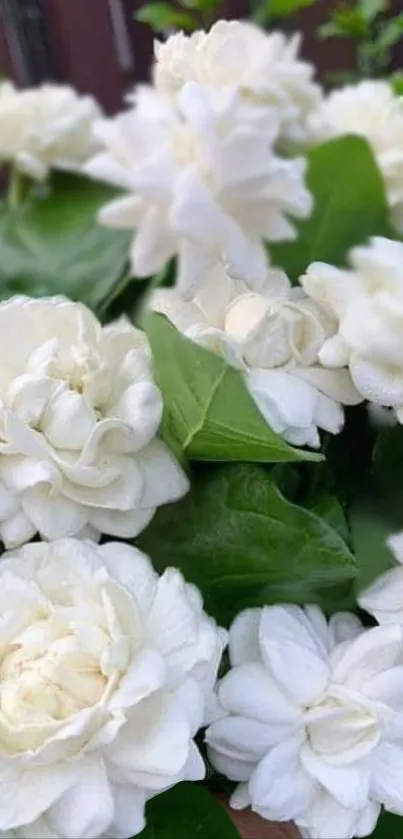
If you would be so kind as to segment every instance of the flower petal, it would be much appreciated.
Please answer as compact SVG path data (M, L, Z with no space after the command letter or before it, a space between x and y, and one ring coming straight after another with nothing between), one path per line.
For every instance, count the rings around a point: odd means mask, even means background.
M261 609L257 608L244 610L236 617L231 626L229 636L229 652L232 667L248 662L256 661L257 662L261 661L261 656L259 642L259 629L261 614Z
M285 821L296 819L298 815L308 809L311 803L314 787L312 780L300 764L299 757L300 743L298 739L291 739L275 747L258 765L252 775L249 785L252 809L272 820Z
M135 836L145 828L146 822L145 811L146 795L146 791L132 785L112 784L111 789L114 801L114 818L108 829L108 835L114 839L124 839Z
M99 836L107 832L114 815L114 803L101 754L97 755L88 755L74 767L75 782L52 806L48 814L48 820L51 828L61 835L75 837L75 839L86 839Z
M280 689L293 702L303 705L311 704L322 694L328 683L330 672L326 657L326 651L319 642L304 614L303 610L293 606L274 606L264 608L260 626L260 644L264 662Z

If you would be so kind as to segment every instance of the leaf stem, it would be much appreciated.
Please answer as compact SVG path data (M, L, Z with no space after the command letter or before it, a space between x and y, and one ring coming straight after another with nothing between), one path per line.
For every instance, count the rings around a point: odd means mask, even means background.
M25 177L14 164L10 168L10 173L7 200L10 208L13 209L17 208L22 202L24 194Z

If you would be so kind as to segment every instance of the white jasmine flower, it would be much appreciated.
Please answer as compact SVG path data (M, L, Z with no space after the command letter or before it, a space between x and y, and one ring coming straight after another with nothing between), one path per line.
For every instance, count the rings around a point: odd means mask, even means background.
M53 543L33 543L2 557L0 568L0 776L1 784L0 833L8 838L91 839L102 836L111 839L127 839L145 828L144 802L180 781L204 778L204 764L192 737L205 721L206 705L225 641L225 635L203 611L200 593L194 586L186 584L180 572L172 568L157 576L145 554L121 542L100 546L67 538Z
M359 606L375 617L379 624L384 625L394 623L403 624L403 533L397 533L388 538L387 544L399 564L376 579L365 591L361 593L358 599Z
M91 96L79 96L71 87L52 84L45 84L37 88L18 90L9 82L3 82L0 86L0 162L14 164L18 170L36 180L43 180L47 175L50 168L77 170L94 154L98 146L92 135L93 121L101 117L101 110L95 101Z
M364 137L370 144L383 177L394 224L399 231L403 233L403 98L395 94L387 81L377 80L367 80L334 91L328 94L311 118L310 130L312 140L319 142L343 134L356 134Z
M312 264L301 281L306 293L338 321L338 333L326 341L319 353L319 357L323 365L331 367L347 364L356 388L363 398L382 406L394 408L399 422L403 421L403 244L375 236L368 245L353 249L350 255L352 270L343 270L321 263Z
M177 109L169 109L151 90L142 91L135 108L110 120L102 121L95 126L96 137L105 145L105 151L95 157L84 169L91 176L111 182L125 189L130 194L114 201L102 209L99 218L103 225L137 229L130 257L135 276L146 276L157 273L174 254L179 258L179 286L190 297L201 283L208 267L222 257L238 277L249 277L250 283L260 285L263 281L267 267L267 253L263 242L290 239L296 234L287 216L304 217L311 212L312 199L304 184L305 161L301 159L286 160L275 155L273 146L278 130L278 119L270 110L255 110L244 105L236 93L209 92L190 81L180 90Z
M397 625L364 630L356 616L339 614L331 618L329 625L318 607L276 606L248 610L238 615L230 631L230 655L232 668L218 685L218 696L224 716L209 727L206 737L213 763L219 772L240 783L230 802L236 809L249 806L267 820L283 821L294 820L304 836L313 839L348 839L370 835L374 829L381 805L403 816L403 741L402 737L403 687L402 628Z
M103 532L123 537L134 536L147 524L160 504L179 498L187 490L188 482L169 450L156 436L162 412L162 397L152 378L147 342L144 334L123 320L103 328L92 313L84 306L61 297L36 300L25 297L16 297L0 305L0 537L7 546L18 545L30 539L37 531L47 540L76 535L89 526L94 535Z
M156 62L154 73L156 87L170 101L175 102L179 91L188 81L194 81L207 88L223 90L237 90L248 103L258 106L273 106L277 109L280 120L280 138L300 142L306 140L306 123L308 115L318 106L320 99L320 87L313 82L314 67L299 57L301 37L298 33L288 39L282 32L276 31L268 34L261 29L248 22L219 20L208 32L198 31L189 36L181 32L173 35L164 43L156 42L155 47Z
M327 370L318 363L318 354L327 337L332 334L333 324L330 318L299 289L292 289L288 279L282 271L270 270L260 293L250 292L241 282L231 280L222 267L216 266L194 301L185 303L175 289L157 291L150 300L151 307L165 314L185 335L224 357L228 363L242 371L248 390L270 427L291 443L316 447L320 445L318 427L335 434L340 431L344 420L342 404L355 404L361 400L352 383L348 371L344 369Z

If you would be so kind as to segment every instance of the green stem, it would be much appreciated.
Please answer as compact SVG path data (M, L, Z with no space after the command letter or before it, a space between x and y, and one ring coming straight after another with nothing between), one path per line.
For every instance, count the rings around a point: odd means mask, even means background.
M9 184L8 189L7 200L10 208L15 209L22 203L24 193L25 177L13 164L10 168Z

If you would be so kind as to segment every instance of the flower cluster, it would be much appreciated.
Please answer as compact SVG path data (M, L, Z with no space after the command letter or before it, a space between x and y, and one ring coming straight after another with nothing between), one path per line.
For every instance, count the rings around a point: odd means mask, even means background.
M334 321L299 288L292 288L286 275L280 270L270 270L260 292L251 292L239 281L233 281L219 265L210 274L194 301L183 301L177 289L159 290L151 297L150 305L167 316L186 336L224 357L228 363L242 371L247 388L269 426L294 445L306 445L316 448L320 445L318 427L334 434L339 432L343 424L342 405L357 404L362 398L353 385L350 375L343 362L334 370L327 369L320 364L319 355L324 344L335 331Z
M159 578L145 555L129 546L115 542L99 547L86 541L62 540L51 543L31 544L3 558L0 566L1 656L0 679L0 766L1 788L0 831L2 836L88 839L92 837L132 837L145 827L144 809L146 800L181 780L200 780L204 775L204 765L193 738L206 719L209 696L226 636L203 612L199 591L185 583L179 571L169 569Z
M403 628L397 624L365 630L352 614L335 614L328 624L319 607L278 606L244 611L237 617L231 628L229 645L232 668L219 684L218 694L223 716L209 727L206 735L211 759L219 771L240 784L232 796L232 807L243 808L249 805L265 818L283 821L293 819L307 839L324 839L336 835L342 839L367 836L373 831L382 805L403 815L403 743L401 731L403 708Z
M264 282L268 258L264 242L292 239L296 232L290 219L307 217L312 207L312 199L304 183L305 163L303 158L281 157L276 147L285 123L294 119L306 88L310 100L312 83L301 73L294 55L296 43L287 46L282 36L267 39L248 25L222 22L208 34L198 33L187 41L181 34L157 49L156 87L142 88L134 95L134 106L111 120L101 121L95 125L95 135L105 148L84 167L89 175L123 187L130 195L116 200L101 210L101 224L136 229L131 256L132 269L136 276L147 276L160 271L172 256L179 256L177 285L183 293L190 297L202 283L206 271L221 259L236 276L257 288ZM243 80L242 71L235 72L243 42L251 43L248 49L254 51L254 39L263 39L260 67L255 75L260 77L264 66L272 64L272 95L254 96L256 82ZM207 84L203 72L203 66L211 66L210 53L218 55L217 77L213 68Z
M0 305L0 536L5 545L11 547L24 543L38 532L45 539L55 539L78 535L107 533L126 538L136 535L149 521L160 504L179 498L188 488L187 479L168 448L156 437L162 413L162 397L152 378L146 337L124 319L104 328L86 307L61 297L36 300L22 297L16 297Z
M101 118L101 110L93 98L89 96L80 97L71 87L46 84L36 89L17 90L11 82L2 82L0 86L0 122L1 126L0 147L0 163L12 163L19 171L38 181L44 180L51 168L78 170L96 150L97 145L92 132L94 120Z
M299 57L300 37L298 33L289 39L281 32L266 33L252 24L245 22L220 20L207 32L199 31L187 36L180 32L164 43L157 42L155 46L156 62L154 69L154 79L156 87L167 100L175 103L182 87L188 82L193 81L208 89L227 90L237 90L246 104L263 107L269 105L278 111L280 121L279 140L285 142L301 143L306 142L310 130L308 122L311 114L315 113L320 101L320 87L313 80L314 70L312 65Z
M391 570L378 555L373 569L356 546L354 492L371 499L371 516L381 492L403 441L403 249L392 228L403 231L403 103L384 80L364 81L324 95L314 81L314 68L299 56L300 38L264 32L248 22L218 21L208 32L176 33L156 46L151 84L135 88L123 113L106 120L94 100L54 84L21 92L5 81L0 87L0 162L8 165L12 186L2 208L0 334L0 639L0 836L9 839L127 839L144 830L146 802L181 782L203 780L207 764L233 782L232 808L249 808L266 820L294 821L304 839L350 839L371 835L384 810L403 818L403 532L387 540L399 564ZM74 293L62 271L41 273L50 248L70 246L74 236L47 237L50 214L36 209L65 198L25 180L43 181L53 167L76 170L119 188L125 193L97 209L101 225L135 231L130 253L132 273L151 282L133 283L122 262L95 311L56 292ZM335 173L345 155L349 178L365 139L375 154L364 153L348 227ZM99 230L94 212L79 245L83 283L99 237L127 246L124 233ZM392 419L394 428L371 427L365 407L343 411L362 402ZM359 180L366 175L376 208L366 207ZM391 510L401 505L402 485L393 475ZM6 297L9 277L14 288L27 289L27 296ZM48 296L29 297L31 277ZM168 833L185 835L186 826L168 825ZM98 193L83 176L78 190ZM77 299L87 299L75 280Z
M354 384L362 397L372 403L394 409L399 422L403 422L403 246L400 242L379 237L373 239L369 245L356 248L350 253L351 270L343 270L321 263L311 264L302 280L304 289L337 323L337 332L326 341L319 352L319 358L325 366L337 368L341 365L348 365Z

